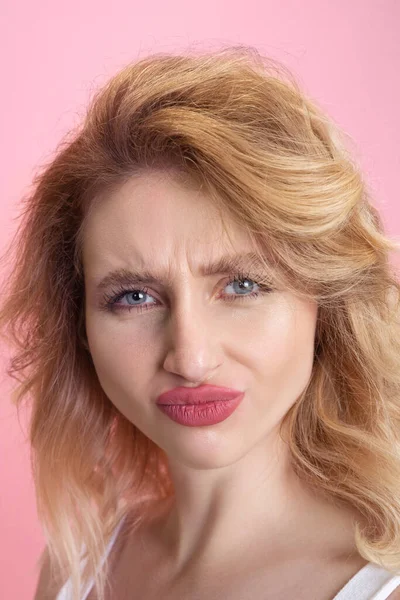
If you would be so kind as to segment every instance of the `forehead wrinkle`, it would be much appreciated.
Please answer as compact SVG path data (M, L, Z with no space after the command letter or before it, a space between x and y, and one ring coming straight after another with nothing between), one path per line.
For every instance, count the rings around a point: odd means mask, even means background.
M260 256L254 252L242 253L244 254L225 255L216 260L210 260L200 265L195 269L195 274L205 277L215 275L229 274L244 269L258 269L264 271L268 267ZM97 283L97 289L101 290L114 284L129 283L150 283L148 284L160 283L168 287L172 287L173 280L172 271L172 264L165 272L159 272L145 268L121 268L111 271Z

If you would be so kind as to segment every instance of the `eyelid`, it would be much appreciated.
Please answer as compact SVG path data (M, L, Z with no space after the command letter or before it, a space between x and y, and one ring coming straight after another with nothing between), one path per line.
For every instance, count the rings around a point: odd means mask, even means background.
M257 284L261 284L273 287L273 283L271 278L265 273L261 273L245 271L235 272L225 275L224 279L227 279L226 285L238 279L250 279ZM136 291L140 289L145 289L148 291L151 289L149 285L139 280L135 282L123 283L116 284L116 289L123 291Z
M115 288L111 289L110 293L106 293L102 302L101 303L101 308L110 309L115 304L117 304L120 299L127 294L139 291L146 294L153 296L149 287L138 282L136 285L125 285L122 283ZM248 279L254 282L260 289L260 293L265 293L269 291L273 291L274 287L265 274L247 273L241 272L237 272L226 276L226 282L221 286L224 287L233 283L238 280ZM139 308L146 305L136 305ZM247 296L243 295L244 299ZM130 305L134 307L135 305Z

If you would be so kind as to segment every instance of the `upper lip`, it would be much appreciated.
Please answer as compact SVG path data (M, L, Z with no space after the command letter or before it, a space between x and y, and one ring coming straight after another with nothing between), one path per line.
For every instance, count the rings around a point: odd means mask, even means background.
M215 401L224 401L231 400L243 393L241 391L230 388L211 385L203 385L196 388L179 387L166 391L159 396L156 401L157 404L181 405L188 404L202 404Z

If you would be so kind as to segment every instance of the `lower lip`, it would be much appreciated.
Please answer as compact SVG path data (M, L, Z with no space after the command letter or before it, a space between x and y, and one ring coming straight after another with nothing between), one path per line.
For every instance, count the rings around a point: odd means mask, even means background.
M233 399L225 401L214 401L203 404L165 405L161 404L157 404L160 410L166 414L170 418L177 423L191 427L204 426L216 424L225 420L233 413L243 399L244 393Z

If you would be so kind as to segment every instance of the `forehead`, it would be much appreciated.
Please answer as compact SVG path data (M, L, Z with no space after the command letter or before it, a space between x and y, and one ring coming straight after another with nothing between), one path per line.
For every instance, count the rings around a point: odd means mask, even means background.
M169 172L159 171L149 171L133 177L116 189L97 198L88 215L83 240L83 259L86 266L95 263L117 261L127 257L138 266L159 265L164 261L187 259L195 263L197 259L212 258L228 251L245 252L256 248L251 236L233 220L228 213L219 209L195 181L179 179Z

